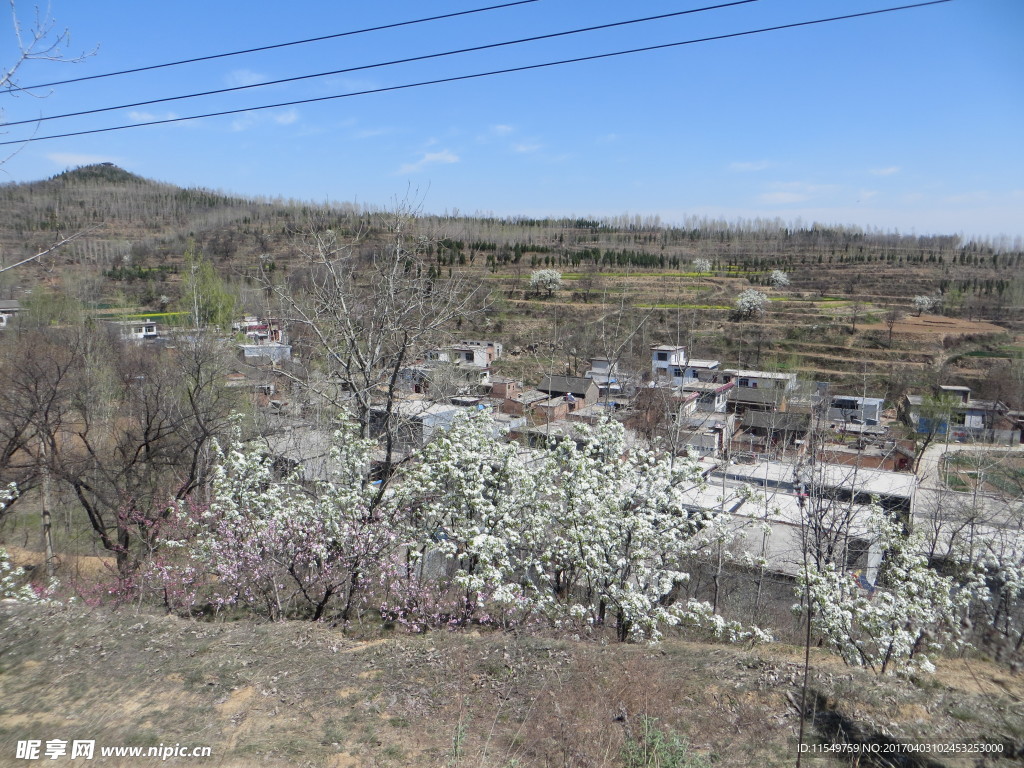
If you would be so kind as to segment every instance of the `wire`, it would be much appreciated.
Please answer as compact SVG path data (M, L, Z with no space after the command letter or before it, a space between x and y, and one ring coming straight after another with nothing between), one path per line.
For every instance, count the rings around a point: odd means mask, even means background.
M626 50L490 71L354 92L202 114L185 117L175 117L117 126L0 142L0 146L103 133L154 125L167 124L263 110L321 102L358 96L402 90L431 85L463 81L497 75L540 69L567 64L591 61L752 35L877 15L947 3L953 0L928 0L930 1L864 12L713 36Z
M485 50L600 30L714 10L756 2L760 0L734 0L723 4L576 29L514 40L471 47L366 65L270 81L138 102L31 119L0 123L0 127L6 127L88 115L226 93L355 72Z
M24 91L93 80L211 60L299 45L395 28L479 13L533 3L540 0L518 0L509 3L394 23L300 40L193 58L100 74L9 89Z

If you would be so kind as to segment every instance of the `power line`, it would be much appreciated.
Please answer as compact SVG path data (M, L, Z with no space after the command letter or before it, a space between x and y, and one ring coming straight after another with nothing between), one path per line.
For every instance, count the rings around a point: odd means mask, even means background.
M464 11L422 18L299 40L204 56L106 73L20 87L9 90L25 91L75 83L153 70L241 55L368 33L468 15L533 3L540 0L517 0L512 2Z
M923 2L858 13L775 26L626 50L495 70L354 92L202 114L185 117L176 117L117 126L0 142L1 146L117 131L147 126L174 123L319 102L461 81L570 64L610 58L758 34L871 16L947 3L953 0L929 0Z
M372 69L445 57L555 38L692 14L752 3L760 0L734 0L722 4L605 24L507 41L406 58L318 73L298 76L270 81L144 101L18 121L0 123L0 127L8 127L100 113L221 94L361 71Z

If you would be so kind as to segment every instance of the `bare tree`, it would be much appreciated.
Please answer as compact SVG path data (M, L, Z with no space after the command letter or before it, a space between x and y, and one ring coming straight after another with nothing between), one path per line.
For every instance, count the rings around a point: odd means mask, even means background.
M82 363L73 394L73 417L64 424L62 441L53 445L51 458L55 476L73 492L103 548L115 554L120 574L130 573L145 555L159 545L160 526L173 502L182 500L205 483L209 467L209 450L212 439L227 433L231 415L239 405L233 390L224 388L224 349L220 342L202 333L182 337L175 348L166 350L127 345L115 339L84 339L80 346Z
M81 61L90 54L69 55L67 49L70 39L69 29L57 30L54 21L50 16L48 5L43 11L36 5L33 22L26 26L19 15L15 0L9 0L10 11L15 48L14 56L0 71L0 92L36 95L34 91L22 87L19 81L19 74L25 65L34 61L42 61L72 63ZM0 160L0 166L18 151L17 147L12 153ZM0 118L4 114L0 110Z
M345 239L329 228L313 224L303 240L307 261L303 276L289 284L271 284L304 354L305 376L295 376L298 384L307 388L308 394L329 404L337 413L349 412L357 419L362 437L370 434L371 411L377 411L376 423L382 424L386 465L391 464L397 425L396 405L402 371L427 350L444 344L461 321L480 310L475 304L478 288L457 274L444 280L424 258L432 239L421 233L415 209L404 203L381 218L382 241L369 244L366 232Z
M14 481L23 495L37 487L42 489L41 520L44 561L48 577L53 577L53 550L52 527L53 499L52 468L54 455L60 448L64 431L73 417L72 394L81 360L67 330L51 331L30 330L22 333L12 332L4 341L0 366L0 469L5 481Z
M893 306L885 313L885 322L888 333L888 339L887 344L891 349L893 342L894 327L903 319L903 311L898 307Z

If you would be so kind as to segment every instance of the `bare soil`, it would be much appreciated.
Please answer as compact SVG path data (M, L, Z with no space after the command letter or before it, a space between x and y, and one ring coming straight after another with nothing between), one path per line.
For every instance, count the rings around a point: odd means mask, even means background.
M658 646L631 646L543 636L472 632L407 635L357 627L347 635L327 625L301 623L203 622L144 613L4 604L0 604L0 765L12 765L18 739L95 739L98 746L176 744L212 747L212 757L176 762L207 766L571 766L622 767L621 748L643 716L657 718L658 727L685 737L693 750L721 766L790 766L795 756L803 649L780 645L746 648L673 639ZM934 676L917 682L875 676L845 667L835 656L814 649L809 699L817 707L807 729L810 743L833 743L836 726L881 742L986 742L1002 744L1004 757L978 761L940 758L902 765L1020 765L1024 754L1024 678L979 660L950 660ZM98 765L157 765L159 759L107 759ZM811 766L857 764L832 757L814 757Z

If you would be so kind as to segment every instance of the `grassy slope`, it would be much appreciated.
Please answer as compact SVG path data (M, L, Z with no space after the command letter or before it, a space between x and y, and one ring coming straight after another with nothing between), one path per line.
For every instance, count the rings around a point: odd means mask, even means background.
M783 645L750 649L673 640L658 646L626 646L532 636L469 633L369 636L357 640L323 624L202 623L138 613L55 609L3 603L0 614L0 765L12 764L17 739L96 739L99 745L210 745L212 759L176 761L207 766L620 766L623 739L645 713L686 737L694 749L722 765L793 765L798 721L789 697L799 697L801 651ZM1024 747L1024 682L982 662L950 661L922 685L894 679L877 680L815 650L812 683L820 709L810 741L830 740L823 729L874 734L876 738L922 742L995 741ZM160 761L135 758L122 763L139 767ZM944 758L926 765L976 765ZM810 765L847 764L835 759L815 758ZM1015 764L1005 758L986 765Z

